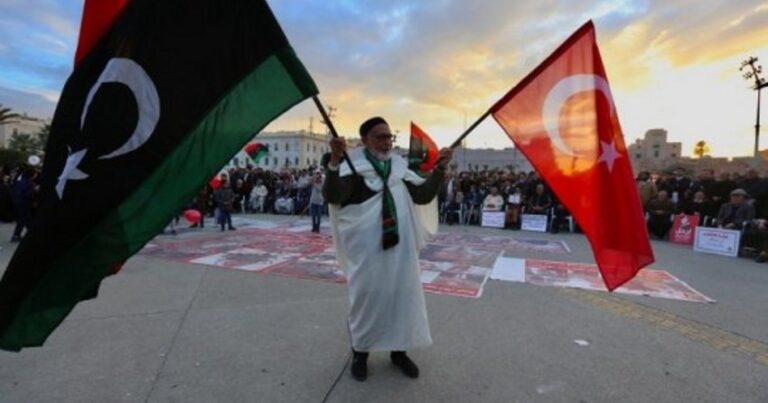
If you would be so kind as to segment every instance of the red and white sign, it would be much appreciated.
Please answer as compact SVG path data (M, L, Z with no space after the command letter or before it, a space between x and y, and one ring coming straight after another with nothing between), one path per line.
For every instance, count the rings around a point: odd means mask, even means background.
M671 243L693 246L694 242L695 236L695 231L699 224L700 217L695 215L676 215L674 221L673 226L671 230L669 239Z

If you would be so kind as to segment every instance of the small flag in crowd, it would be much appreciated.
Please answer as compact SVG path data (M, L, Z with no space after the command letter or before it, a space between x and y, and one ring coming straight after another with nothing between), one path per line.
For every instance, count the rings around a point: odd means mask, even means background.
M242 148L253 135L293 105L318 93L314 83L294 52L265 0L218 1L212 0L86 0L75 69L64 87L52 124L41 182L41 200L35 223L17 249L0 283L0 349L17 351L25 347L41 345L79 301L96 297L101 281L148 242L188 203L203 185Z
M604 281L609 290L615 289L634 277L641 268L652 263L654 259L645 224L643 214L616 109L596 41L594 27L591 20L575 33L550 56L491 108L492 115L541 174L561 202L572 214L589 239Z
M261 159L268 155L269 151L268 146L260 143L251 143L246 146L244 151L248 154L255 164L259 163Z
M432 171L435 167L438 159L439 150L435 142L419 127L415 123L411 122L411 127L409 149L408 157L409 169L421 174L425 174Z

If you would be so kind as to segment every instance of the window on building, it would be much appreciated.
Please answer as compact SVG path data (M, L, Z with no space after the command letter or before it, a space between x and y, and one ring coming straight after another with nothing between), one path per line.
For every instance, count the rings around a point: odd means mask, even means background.
M660 155L659 150L655 150L654 153L654 158L659 158Z
M14 136L19 134L18 129L14 128L12 134L13 136L14 134Z
M311 151L310 150L310 146L308 142L306 145L307 146L306 149L307 147L307 152Z
M288 167L290 166L290 161L288 157L286 157L285 160L285 166Z
M308 158L306 159L307 163L307 166L310 166L311 164L310 159Z
M263 164L266 166L270 165L269 164L269 158L264 158Z
M317 146L315 145L313 145L313 152L317 152Z
M636 154L636 158L639 159L641 159L642 158L642 154Z
M297 168L300 164L299 159L297 156L295 159L295 166L297 166Z
M278 165L278 161L277 157L274 157L273 159L273 163L275 166L276 168Z
M671 158L676 158L677 155L674 153L672 153L671 156Z

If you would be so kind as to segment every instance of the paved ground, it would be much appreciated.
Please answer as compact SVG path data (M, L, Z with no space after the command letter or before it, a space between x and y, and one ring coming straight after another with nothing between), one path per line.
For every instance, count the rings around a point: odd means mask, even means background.
M422 370L422 378L413 381L396 372L384 354L371 356L369 380L365 383L354 382L346 368L349 352L345 321L347 302L344 286L169 262L141 256L133 258L120 274L104 282L99 299L80 304L43 347L16 353L0 352L0 402L521 402L768 402L768 265L696 253L666 243L654 243L658 261L653 267L665 269L718 302L713 305L533 286L526 284L489 281L481 299L426 295L435 346L410 353ZM574 252L570 255L528 256L582 262L593 261L585 239L579 234L544 235L463 227L443 227L440 231L475 231L529 238L564 239ZM14 247L0 241L0 268L6 265ZM0 224L0 239L9 240L11 227ZM586 347L574 343L576 339L589 341Z

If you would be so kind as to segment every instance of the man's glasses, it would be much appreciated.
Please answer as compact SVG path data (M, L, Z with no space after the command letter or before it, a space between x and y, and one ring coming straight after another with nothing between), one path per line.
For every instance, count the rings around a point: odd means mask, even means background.
M379 142L383 142L386 141L391 142L395 142L396 140L396 135L388 134L381 134L377 135L372 135L371 137L375 140Z

